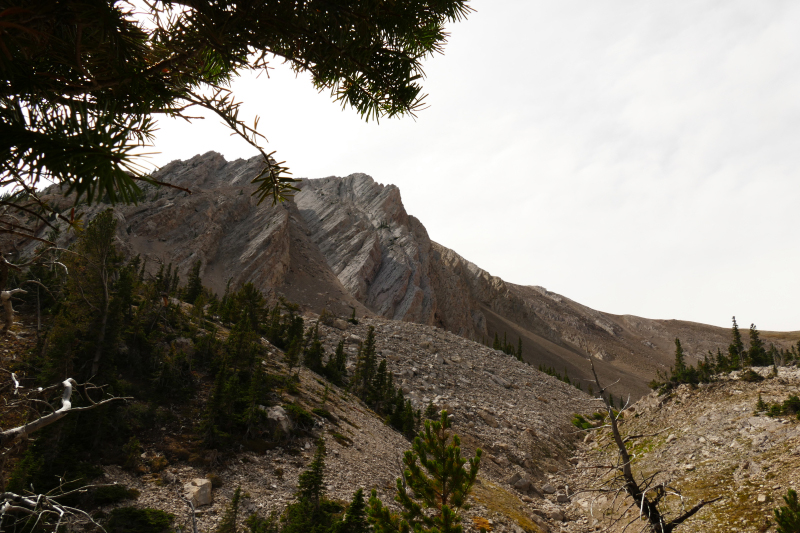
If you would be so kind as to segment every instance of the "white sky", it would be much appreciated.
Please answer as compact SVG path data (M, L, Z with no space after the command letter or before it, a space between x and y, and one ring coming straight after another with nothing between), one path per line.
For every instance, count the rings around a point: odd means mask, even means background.
M543 286L591 307L612 313L690 320L729 327L732 314L744 328L754 321L761 330L800 330L800 72L800 3L788 0L556 1L474 0L475 14L455 26L444 54L426 62L428 109L413 118L365 124L353 109L342 110L327 94L318 94L304 75L298 78L277 61L269 77L242 77L233 86L245 117L261 116L259 129L297 177L315 178L361 172L400 187L407 211L421 220L433 239L509 282ZM152 162L158 165L215 149L231 159L256 155L213 118L191 124L161 119Z

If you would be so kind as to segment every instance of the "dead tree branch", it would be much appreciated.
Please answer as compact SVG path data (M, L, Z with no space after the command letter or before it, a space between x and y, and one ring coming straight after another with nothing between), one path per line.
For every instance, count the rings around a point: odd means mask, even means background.
M666 518L666 510L660 506L666 496L677 496L682 499L680 493L666 483L653 484L656 474L647 477L638 482L631 467L632 458L625 444L629 441L643 435L633 435L623 438L619 428L619 419L622 412L615 412L605 394L609 387L603 387L600 382L592 360L591 368L598 391L598 395L603 401L608 414L611 435L618 452L618 461L612 471L613 475L602 482L601 487L610 492L615 491L615 502L618 495L625 493L632 500L625 512L634 507L639 509L639 516L636 520L643 519L647 522L645 528L656 533L671 533L680 525L707 505L720 499L719 497L709 500L702 500L690 509L671 519ZM626 530L635 521L631 521L625 526Z
M70 378L62 382L64 389L61 400L61 407L46 415L41 416L32 421L17 427L0 431L0 446L5 446L22 437L26 437L32 433L41 429L65 417L70 413L91 410L106 404L118 401L126 401L132 399L131 397L111 397L95 402L88 393L83 396L89 401L89 405L78 407L73 407L72 402L73 389L81 387L85 392L92 390L101 390L101 388L88 383L79 385L74 379ZM15 382L15 390L19 391L20 387L15 375L11 374ZM19 401L33 401L26 398Z

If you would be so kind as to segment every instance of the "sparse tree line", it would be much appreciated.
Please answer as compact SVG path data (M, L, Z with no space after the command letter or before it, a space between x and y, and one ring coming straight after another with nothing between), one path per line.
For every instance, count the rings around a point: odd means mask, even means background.
M518 337L518 342L515 348L513 343L508 341L506 331L504 334L502 341L501 341L497 332L495 332L494 339L491 345L492 349L501 351L516 358L520 361L523 361L522 354L522 342L521 337ZM485 341L484 344L489 345Z
M712 382L717 375L733 371L744 370L739 378L748 381L758 381L764 378L750 368L755 367L773 366L773 373L777 374L779 366L800 365L800 341L788 349L776 348L772 343L767 349L755 324L751 324L749 331L749 345L746 349L735 317L733 317L732 340L725 354L718 348L716 353L708 352L696 367L687 363L685 355L679 339L675 338L675 363L667 372L659 372L657 378L650 382L650 387L664 393L682 384L695 384Z

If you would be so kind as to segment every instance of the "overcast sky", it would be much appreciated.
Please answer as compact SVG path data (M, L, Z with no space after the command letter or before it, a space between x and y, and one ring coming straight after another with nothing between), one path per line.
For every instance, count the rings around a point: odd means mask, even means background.
M476 0L471 5L478 11L452 28L445 54L426 61L428 108L417 117L366 124L351 108L343 110L325 94L317 94L304 74L297 78L276 60L269 78L242 77L233 87L247 117L261 116L260 129L297 177L316 178L365 172L381 183L399 185L407 211L421 220L435 240L492 273L516 284L539 285L601 311L654 318L691 320L728 327L733 314L744 328L754 321L761 330L800 330L800 41L800 2L763 0L592 1ZM161 119L152 162L158 165L215 149L231 159L256 155L213 119L188 124Z

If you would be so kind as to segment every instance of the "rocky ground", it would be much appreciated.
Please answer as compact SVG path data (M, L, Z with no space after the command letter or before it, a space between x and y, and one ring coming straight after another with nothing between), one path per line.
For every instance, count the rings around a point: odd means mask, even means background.
M593 413L599 403L574 387L546 375L508 355L434 327L390 320L363 318L357 326L340 319L319 328L327 354L331 354L340 339L345 339L350 367L369 327L375 327L377 351L416 408L423 409L430 403L453 414L454 431L461 436L464 455L472 455L477 447L485 452L465 524L467 531L477 531L476 524L488 524L497 532L549 532L618 531L607 513L619 509L608 495L594 491L600 486L594 465L610 464L617 453L602 430L588 437L570 423L574 413ZM778 375L757 383L742 382L735 373L715 383L694 388L683 386L665 396L650 394L625 411L623 434L644 434L631 445L636 473L657 474L656 481L670 480L681 492L688 507L701 499L723 497L685 524L679 531L770 531L766 522L788 488L800 486L800 421L786 416L772 418L754 412L759 392L765 402L777 403L800 391L800 370L781 368ZM150 467L199 421L178 409L158 432L143 437L142 468L138 473L107 465L104 481L120 483L141 492L134 505L166 510L177 515L176 525L188 521L189 509L180 496L194 479L208 479L214 484L209 503L197 507L199 531L213 531L237 486L247 494L243 504L244 514L281 512L293 497L299 474L306 469L314 452L313 435L286 442L282 447L221 453L212 451L200 459L170 457L164 470ZM358 487L376 488L384 502L391 502L403 452L411 446L354 396L323 381L319 376L301 367L297 394L283 393L280 404L296 403L309 410L324 406L333 416L316 419L315 433L326 441L327 490L330 497L347 502ZM33 345L33 326L22 324L14 327L16 337L3 344L0 356L11 359ZM269 373L288 373L279 350L270 346ZM306 326L315 324L314 316L307 317ZM760 369L766 377L771 368Z
M668 482L682 494L687 509L700 501L721 497L719 501L709 505L679 528L681 532L730 532L775 531L769 523L774 508L784 503L782 499L788 488L800 489L800 421L794 416L769 417L755 412L759 392L766 403L781 403L791 395L800 395L800 369L780 367L778 375L756 383L740 381L736 372L717 381L694 388L684 385L664 397L654 393L642 399L626 412L622 430L623 435L643 435L628 446L634 458L633 466L636 476L657 474L654 483ZM585 517L588 530L618 531L636 515L636 509L629 510L628 518L607 529L610 523L607 513L612 506L611 494L591 491L599 487L599 478L593 466L611 464L618 454L606 431L601 431L596 438L588 437L589 447L578 451L576 469L557 474L557 482L575 487L569 509ZM679 508L680 498L673 497L673 516ZM770 376L770 368L757 369L764 376ZM613 516L617 517L622 500L618 500Z
M592 402L586 394L503 353L433 327L404 322L364 318L356 326L339 319L331 326L320 325L320 332L328 355L344 337L350 366L354 365L358 344L366 338L369 326L375 327L376 349L416 407L423 411L429 402L452 413L454 431L461 436L463 455L472 455L477 447L485 452L466 525L466 531L476 531L472 517L500 532L549 531L573 516L564 486L548 492L553 473L570 467L570 458L583 438L570 423L573 412L588 410ZM219 453L212 451L201 457L175 458L176 448L198 422L197 410L175 407L159 430L139 437L143 447L138 473L115 466L105 466L104 483L120 483L141 492L134 505L155 508L177 514L177 525L188 521L189 509L181 497L192 480L213 480L210 503L198 506L197 516L199 531L213 531L237 486L247 494L243 506L245 512L280 513L293 498L299 474L306 469L314 453L313 436L295 439L278 448ZM333 415L328 419L317 417L314 433L324 437L326 443L327 489L330 497L347 502L358 487L376 488L384 501L391 504L403 454L411 445L356 398L330 384L302 367L297 394L283 393L280 404L296 403L309 410L322 406ZM283 362L283 353L270 346L269 373L290 373ZM29 346L34 335L28 325L14 327L19 346ZM580 531L579 524L566 523L569 531Z

